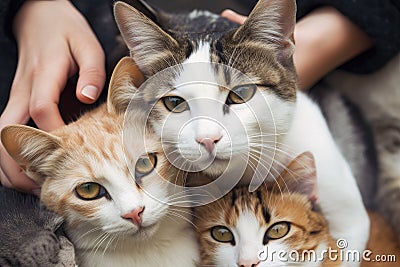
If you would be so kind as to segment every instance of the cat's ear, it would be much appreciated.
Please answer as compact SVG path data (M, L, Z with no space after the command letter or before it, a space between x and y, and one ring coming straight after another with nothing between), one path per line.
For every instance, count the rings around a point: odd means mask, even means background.
M296 21L296 4L295 0L259 0L246 21L238 29L233 35L233 39L240 43L244 40L266 43L275 47L279 54L280 59L285 60L291 59L294 51L294 29Z
M130 51L132 57L138 65L144 75L148 77L154 74L153 66L154 62L160 61L163 58L172 53L172 51L180 50L178 42L174 38L164 31L155 23L139 11L127 4L122 2L117 2L114 6L114 15L118 26L124 40Z
M119 113L123 113L127 108L131 100L134 96L136 92L138 87L144 82L144 77L133 59L129 57L123 57L118 63L114 69L110 82L107 100L107 107L109 112Z
M50 159L56 157L56 151L61 148L60 139L52 134L44 132L44 131L23 125L11 125L3 128L1 132L1 141L4 147L10 155L27 174L31 178L40 185L42 185L45 177L54 167L51 163Z
M291 161L284 171L282 171L276 182L274 189L275 191L297 193L307 196L312 202L317 203L317 180L316 167L314 157L311 152L304 152Z
M157 9L157 8L151 5L145 1L143 0L124 0L123 2L127 3L142 13L154 22L158 24L160 19L161 14L160 13Z

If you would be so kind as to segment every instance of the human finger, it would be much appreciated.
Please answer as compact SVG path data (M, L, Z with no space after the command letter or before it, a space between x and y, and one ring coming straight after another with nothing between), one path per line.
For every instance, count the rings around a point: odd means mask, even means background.
M71 39L71 50L76 63L79 69L79 75L76 92L77 98L82 102L88 104L95 102L98 98L104 86L106 76L105 71L105 58L104 51L94 35L90 37L86 36L87 40L88 41L82 42L78 35Z
M34 73L34 78L32 82L31 96L29 106L29 114L39 128L46 131L50 131L60 127L65 124L60 114L58 105L61 93L66 83L68 76L68 67L62 63L53 63L49 62L48 66Z
M243 24L247 19L247 16L244 16L235 12L235 11L229 9L225 9L221 14L221 16L227 19L237 23L239 24Z
M14 188L18 190L23 192L32 193L36 195L40 192L40 186L36 184L33 180L31 180L17 164L8 154L2 146L0 150L1 157L0 164L2 167L0 171L0 177L2 186L7 187Z

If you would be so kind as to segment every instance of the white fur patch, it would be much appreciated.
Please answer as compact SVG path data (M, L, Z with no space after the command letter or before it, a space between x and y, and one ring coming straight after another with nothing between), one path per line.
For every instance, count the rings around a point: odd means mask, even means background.
M193 19L192 20L202 16L210 17L208 18L212 19L212 22L217 20L219 17L219 16L211 12L204 10L194 10L188 15L189 19Z

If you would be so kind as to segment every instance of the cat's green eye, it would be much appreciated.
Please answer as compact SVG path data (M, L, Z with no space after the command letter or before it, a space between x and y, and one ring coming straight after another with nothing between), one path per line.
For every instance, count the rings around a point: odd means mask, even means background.
M109 195L104 187L97 183L92 182L88 182L79 185L75 188L75 192L78 197L83 200L93 200L101 198L105 196L107 197Z
M223 243L230 243L233 245L235 245L235 241L233 233L226 227L224 226L215 226L210 230L211 236L212 238L217 241Z
M269 227L266 232L264 239L264 243L266 239L269 240L273 240L282 238L288 234L290 230L290 223L288 222L278 222Z
M149 153L149 154L141 156L137 161L135 167L135 177L137 182L139 183L141 182L141 178L152 172L155 167L157 163L157 158L156 154L152 153Z
M228 105L233 104L241 104L246 102L250 100L254 95L258 87L254 84L247 84L245 85L240 85L235 87L229 92L226 104Z
M176 113L180 113L189 109L188 103L183 98L176 96L167 96L161 99L163 100L164 106L170 111Z

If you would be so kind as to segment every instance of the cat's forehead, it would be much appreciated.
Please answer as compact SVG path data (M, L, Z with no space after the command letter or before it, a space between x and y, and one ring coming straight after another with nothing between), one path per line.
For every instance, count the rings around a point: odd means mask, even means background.
M72 154L81 158L90 157L90 155L95 155L95 157L104 159L121 157L121 155L127 156L136 161L142 154L153 153L162 151L161 142L147 127L145 122L145 118L135 110L124 115L116 116L108 113L101 109L85 116L76 122L66 126L54 133L61 138L64 149L67 153Z
M156 136L148 126L145 121L150 119L139 115L140 112L136 109L126 114L124 122L124 126L122 132L122 138L123 142L124 150L132 154L134 158L140 157L140 155L148 153L161 153L163 150L160 138Z
M248 218L248 215L243 217L244 214L252 213L259 226L263 226L270 225L277 221L295 221L301 225L307 225L308 219L305 215L311 212L311 206L306 197L298 194L282 193L278 193L269 191L265 188L261 187L253 192L249 192L248 187L244 186L235 189L221 199L217 200L208 207L204 208L202 214L208 214L209 223L213 224L217 223L226 225L237 228L243 222L241 218Z
M222 39L187 41L192 44L192 49L185 59L179 62L175 60L173 65L159 71L145 82L141 89L139 99L142 98L149 102L155 99L159 99L167 95L177 95L182 97L186 100L196 98L224 99L231 89L236 86L246 84L254 84L269 85L261 88L271 90L286 100L293 100L295 93L295 87L293 78L290 71L285 70L277 61L272 49L249 42L238 44L232 44L228 37Z
M260 80L250 77L240 71L220 62L217 59L214 63L215 58L214 51L211 43L202 41L198 43L197 47L187 59L183 61L179 68L173 82L173 93L191 98L201 97L218 99L220 97L225 98L231 88L236 85L256 83Z

